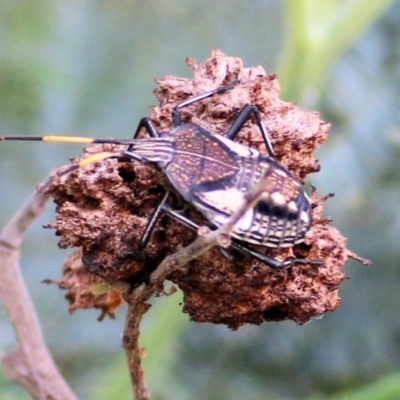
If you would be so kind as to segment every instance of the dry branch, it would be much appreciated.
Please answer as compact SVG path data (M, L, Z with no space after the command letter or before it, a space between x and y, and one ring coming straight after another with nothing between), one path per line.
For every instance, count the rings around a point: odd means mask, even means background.
M28 201L5 226L0 235L0 295L8 312L17 337L17 347L12 353L2 356L2 361L7 378L22 386L34 399L59 400L71 400L76 398L57 369L45 344L41 331L40 325L31 300L23 279L19 265L20 248L24 235L33 221L42 214L45 205L46 199L42 193L36 191Z

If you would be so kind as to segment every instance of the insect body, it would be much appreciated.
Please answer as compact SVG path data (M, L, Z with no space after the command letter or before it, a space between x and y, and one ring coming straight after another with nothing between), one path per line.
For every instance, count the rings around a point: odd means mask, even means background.
M289 247L302 241L311 224L311 208L310 201L297 179L285 168L276 161L269 136L256 106L248 104L241 111L225 135L216 134L194 123L182 123L180 113L182 108L204 99L231 89L238 81L231 84L189 99L177 105L172 112L172 117L174 128L171 132L157 132L148 118L142 118L132 140L82 138L50 136L38 137L2 137L0 140L38 140L55 142L88 143L108 143L128 145L127 150L115 152L106 152L87 157L68 170L81 167L108 157L117 157L128 158L157 165L165 174L176 191L189 203L201 212L212 226L221 227L226 221L245 201L245 193L263 179L265 186L262 199L241 218L233 229L232 236L238 240L233 242L232 246L256 257L273 268L286 268L296 263L310 263L300 259L290 259L281 262L263 254L247 248L244 242L271 247ZM253 113L264 140L269 156L264 156L255 150L232 141ZM141 247L145 246L160 213L164 212L192 228L198 226L186 217L171 209L167 202L167 192L149 222L141 242ZM150 137L146 138L137 138L142 129L146 130ZM318 264L318 260L311 263Z
M241 218L231 234L237 239L256 244L272 247L289 247L302 241L311 223L311 209L309 200L298 181L282 166L274 158L263 156L258 152L224 137L213 133L195 124L186 124L175 129L173 133L156 138L140 139L133 143L129 152L145 161L155 163L164 171L171 183L184 199L200 211L210 222L219 227L245 202L245 193L263 178L265 183L265 190L263 198Z

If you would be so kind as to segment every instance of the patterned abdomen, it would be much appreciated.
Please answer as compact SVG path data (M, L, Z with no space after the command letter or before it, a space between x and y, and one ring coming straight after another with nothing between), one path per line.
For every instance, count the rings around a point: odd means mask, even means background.
M244 215L235 227L231 235L238 239L255 244L271 247L290 247L302 241L311 224L311 209L310 202L301 185L286 169L270 158L253 153L253 157L241 158L240 168L231 187L220 190L198 193L199 199L197 206L207 218L218 226L223 225L229 217L245 200L244 194L258 183L263 176L264 182L264 192L260 201Z

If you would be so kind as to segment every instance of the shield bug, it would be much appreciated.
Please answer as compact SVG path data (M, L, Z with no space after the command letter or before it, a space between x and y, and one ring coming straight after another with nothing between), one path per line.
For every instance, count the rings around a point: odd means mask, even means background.
M232 231L232 247L252 255L272 268L279 269L290 267L295 263L307 264L311 262L300 259L289 259L280 261L247 247L246 243L269 247L290 247L303 241L306 233L311 225L311 206L310 201L301 184L286 168L277 162L267 130L263 123L258 108L251 104L245 105L239 113L226 134L220 135L192 122L182 124L181 109L217 94L222 94L237 85L239 81L235 81L230 84L188 99L175 106L172 113L173 130L169 132L157 132L149 118L142 118L132 139L100 139L76 137L47 136L35 137L2 137L0 140L28 140L58 142L115 144L128 146L126 150L111 152L102 152L83 159L62 174L68 173L77 168L111 157L126 158L156 165L166 176L170 184L181 197L201 213L211 227L220 227L245 200L245 192L262 180L265 182L265 189L261 200L240 219ZM234 141L235 137L253 114L268 151L268 156ZM140 247L144 248L160 213L164 212L173 218L194 229L199 227L187 217L172 209L168 204L168 190L151 218L142 238ZM137 138L143 129L148 133L149 137ZM311 264L321 264L318 260Z

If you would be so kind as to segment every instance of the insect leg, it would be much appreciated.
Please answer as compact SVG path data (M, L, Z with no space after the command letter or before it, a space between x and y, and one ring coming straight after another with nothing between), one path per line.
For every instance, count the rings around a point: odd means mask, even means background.
M284 261L279 261L271 257L251 249L250 249L238 242L234 238L231 241L231 247L241 252L252 256L263 263L269 267L273 269L286 269L291 267L295 264L312 265L319 265L322 263L319 261L309 261L302 259L291 258ZM169 216L174 219L186 226L194 230L198 230L199 225L195 223L186 217L171 209L165 202L162 207L163 211Z
M172 113L172 117L173 125L175 128L183 124L182 122L180 113L181 109L188 106L205 99L211 97L216 94L222 94L231 89L239 83L239 81L235 80L228 85L218 88L208 92L190 98L180 103L173 109Z
M143 250L147 245L150 239L151 235L152 232L157 221L161 214L164 210L164 206L169 196L169 192L166 192L161 199L155 209L149 220L145 230L140 240L139 247L140 250Z
M250 104L246 104L239 113L227 132L225 136L230 139L233 140L240 131L249 118L251 113L253 113L258 127L263 137L266 148L267 148L268 154L271 158L275 158L275 156L270 138L267 129L262 121L261 117L260 112L257 106Z
M157 137L159 136L151 121L148 117L145 117L140 120L137 128L134 135L133 134L133 139L137 139L138 136L142 128L143 129L144 128L151 137Z
M157 137L159 136L151 121L148 117L145 117L140 120L136 130L133 136L133 140L137 139L139 134L142 129L145 129L147 133L148 133L150 137ZM127 151L130 152L133 148L133 144L130 144Z
M181 215L178 213L173 211L170 207L165 205L167 200L169 196L169 192L166 192L163 196L158 204L149 220L144 232L140 240L139 245L139 249L140 251L144 250L148 243L150 239L151 235L156 223L162 212L164 212L172 218L177 219L176 215ZM197 225L185 217L181 216L186 222L185 225L192 228L192 229L197 230L199 225ZM224 249L220 248L221 252L225 257L230 258L229 253ZM170 210L174 215L170 214L169 213Z

